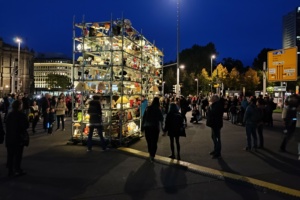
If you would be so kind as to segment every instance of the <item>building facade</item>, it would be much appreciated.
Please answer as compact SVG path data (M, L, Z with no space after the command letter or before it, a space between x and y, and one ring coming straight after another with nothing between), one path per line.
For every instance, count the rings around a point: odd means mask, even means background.
M297 46L298 50L298 77L300 74L299 62L300 54L300 7L298 7L294 9L294 10L283 16L283 49L289 48Z
M37 55L34 61L34 82L35 94L41 94L50 93L53 95L57 95L61 93L62 92L66 93L68 89L62 88L52 88L50 84L47 81L48 77L48 73L49 74L63 75L69 77L71 81L72 79L72 66L73 68L72 60L68 58L61 54L53 54L50 53L46 54L41 54Z
M15 93L24 93L22 92L32 93L34 88L33 81L33 68L34 52L27 49L29 48L20 48L20 61L18 62L18 55L19 51L18 46L14 46L9 44L4 43L0 37L0 96L4 96L6 94L14 92Z

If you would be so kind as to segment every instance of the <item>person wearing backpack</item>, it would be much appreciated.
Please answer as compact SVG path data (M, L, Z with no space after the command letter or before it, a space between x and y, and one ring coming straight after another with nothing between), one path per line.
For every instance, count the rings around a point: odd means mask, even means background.
M176 104L172 103L171 103L169 108L169 112L167 114L165 122L165 125L163 129L164 133L166 133L167 132L170 139L170 142L171 154L168 158L175 159L174 143L174 139L175 139L177 152L177 160L179 160L181 159L180 154L180 145L179 141L180 133L180 129L183 125L183 118L179 112L179 111Z
M256 132L257 126L257 121L255 112L257 107L256 106L256 98L254 97L253 96L250 100L250 104L247 106L244 117L243 121L245 125L246 131L247 145L244 149L245 151L249 151L252 150L256 151L257 147L257 136ZM252 143L252 138L253 140L253 146Z

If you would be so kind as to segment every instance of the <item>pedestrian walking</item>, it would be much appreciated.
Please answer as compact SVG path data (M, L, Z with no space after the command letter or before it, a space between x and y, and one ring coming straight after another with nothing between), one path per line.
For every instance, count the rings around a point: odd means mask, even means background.
M38 106L36 101L33 101L33 104L30 109L32 114L33 114L32 126L32 130L33 134L36 132L35 129L37 124L39 120L40 114L39 110L39 106Z
M184 96L181 96L179 100L180 112L184 120L185 127L186 125L187 127L187 123L186 112L187 114L189 107L190 109L189 104L187 100Z
M153 162L156 154L157 148L157 144L160 130L162 121L163 121L163 117L162 112L160 108L159 98L155 97L153 100L151 105L147 107L143 116L142 123L142 131L145 131L145 136L146 138L149 155L150 162Z
M64 98L59 97L58 100L58 101L55 108L56 114L57 126L56 130L59 130L60 128L60 122L62 125L62 131L65 131L64 121L65 113L68 109L67 108Z
M24 146L27 145L25 139L27 134L27 130L29 126L29 122L26 115L22 111L22 102L20 101L14 101L12 105L12 112L9 113L6 120L6 133L5 142L7 150L7 167L9 171L8 174L10 177L13 176L18 176L23 175L26 173L22 170L21 165L22 159Z
M207 116L206 126L210 127L211 129L211 137L214 145L214 149L209 153L211 154L213 159L220 158L221 158L221 129L223 126L223 105L220 103L219 98L217 95L213 95L210 100L211 101L211 105L208 107L207 112Z
M47 110L45 114L44 115L44 121L46 124L46 133L48 134L52 134L53 130L53 126L56 119L55 113L55 109L53 108L47 108Z
M48 129L47 126L48 120L46 116L48 116L48 114L50 110L50 99L51 97L49 93L46 93L41 99L41 106L43 121L43 128L46 133Z
M176 144L177 156L177 160L179 160L181 159L180 154L180 144L179 140L180 136L180 129L183 125L183 118L179 112L179 111L176 104L172 103L171 103L169 108L169 112L168 112L166 117L165 124L163 131L168 134L170 140L171 156L170 154L169 158L175 159L175 154L174 141L175 139Z
M103 136L102 117L102 112L100 100L100 96L96 95L93 95L92 99L89 103L88 113L90 116L89 122L90 126L89 127L89 131L87 143L87 150L88 152L92 150L92 140L94 129L97 129L98 134L100 138L101 144L103 150L107 150L108 149L105 141Z

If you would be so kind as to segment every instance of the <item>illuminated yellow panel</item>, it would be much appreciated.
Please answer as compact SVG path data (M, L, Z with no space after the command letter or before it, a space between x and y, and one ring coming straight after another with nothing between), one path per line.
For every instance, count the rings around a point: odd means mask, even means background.
M267 70L268 77L268 81L272 82L279 81L296 81L297 79L297 47L292 47L294 48L283 49L271 51L268 52L268 72Z

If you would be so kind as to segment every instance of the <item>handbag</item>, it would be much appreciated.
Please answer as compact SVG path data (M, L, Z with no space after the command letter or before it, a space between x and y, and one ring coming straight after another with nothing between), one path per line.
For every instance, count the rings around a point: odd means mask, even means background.
M179 132L179 136L184 137L186 137L185 127L184 124L180 127Z

